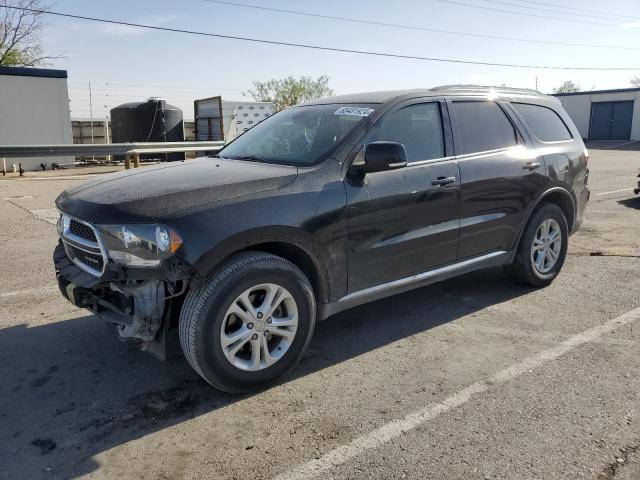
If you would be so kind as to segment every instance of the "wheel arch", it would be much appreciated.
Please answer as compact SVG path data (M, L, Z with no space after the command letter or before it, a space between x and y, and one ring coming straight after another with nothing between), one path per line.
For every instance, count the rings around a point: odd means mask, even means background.
M331 297L331 288L328 273L331 269L321 260L329 258L322 248L315 244L308 233L299 229L290 227L253 230L236 235L225 240L212 248L198 259L194 267L203 279L208 277L221 265L232 256L242 252L255 251L270 253L286 259L298 267L308 278L313 288L317 300L322 303L328 302Z
M576 202L571 193L565 187L556 186L549 189L542 193L532 205L529 210L525 220L522 224L518 233L517 240L514 244L512 251L514 256L517 251L523 234L526 227L537 208L544 202L552 203L561 208L566 217L569 231L571 233L574 227L576 218Z
M553 203L560 207L563 211L567 220L568 228L569 232L572 232L575 224L576 216L576 204L575 200L570 192L564 188L560 187L556 187L547 191L540 198L530 213L529 218L535 210L542 202Z

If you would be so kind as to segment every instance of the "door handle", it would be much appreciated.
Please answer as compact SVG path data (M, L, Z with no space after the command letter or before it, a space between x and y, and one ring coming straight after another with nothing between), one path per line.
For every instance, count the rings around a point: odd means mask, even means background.
M528 170L534 170L540 167L542 165L539 163L528 163L522 166L524 167L521 168Z
M438 177L437 179L432 181L431 184L435 186L443 186L454 183L456 181L456 177Z

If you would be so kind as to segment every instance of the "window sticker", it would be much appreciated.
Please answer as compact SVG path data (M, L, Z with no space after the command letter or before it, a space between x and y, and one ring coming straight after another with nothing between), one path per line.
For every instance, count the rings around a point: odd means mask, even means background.
M341 107L333 114L338 115L350 115L355 116L366 117L370 115L374 110L374 109L362 107Z

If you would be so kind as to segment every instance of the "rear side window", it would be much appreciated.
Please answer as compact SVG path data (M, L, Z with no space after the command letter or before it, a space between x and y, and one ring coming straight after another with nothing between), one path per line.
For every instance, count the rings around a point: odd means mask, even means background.
M572 139L570 132L565 124L556 112L549 108L537 105L518 103L512 103L513 107L518 111L538 139L544 142L548 142L568 140Z
M461 140L462 154L466 154L510 147L518 144L518 137L515 129L506 115L496 103L488 101L459 101L452 104Z
M407 106L384 117L380 128L376 133L373 141L389 141L401 143L405 146L408 162L413 162L444 157L443 129L439 105L438 103L426 103Z

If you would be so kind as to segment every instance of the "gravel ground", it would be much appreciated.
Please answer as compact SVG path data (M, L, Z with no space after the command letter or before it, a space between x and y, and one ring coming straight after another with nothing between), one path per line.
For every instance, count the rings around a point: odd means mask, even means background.
M536 290L513 285L499 269L486 270L344 312L319 325L308 353L298 368L277 386L254 395L232 396L210 389L187 365L173 336L169 362L162 363L117 340L114 331L98 319L64 301L55 288L50 254L56 242L53 201L61 190L82 180L53 178L0 181L0 211L4 236L0 257L0 478L136 478L233 479L310 478L291 474L297 466L315 462L326 465L331 456L377 431L432 405L446 405L477 383L483 390L393 438L386 438L327 468L317 478L330 479L412 478L419 479L640 479L640 319L615 328L502 382L493 382L496 373L556 347L587 330L606 323L640 306L640 200L631 192L640 163L640 151L592 150L590 184L593 193L583 230L573 236L563 272L549 288Z

